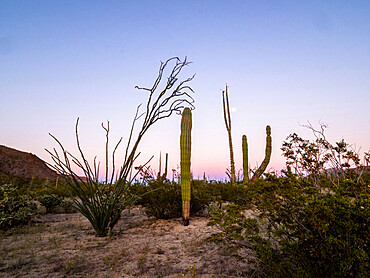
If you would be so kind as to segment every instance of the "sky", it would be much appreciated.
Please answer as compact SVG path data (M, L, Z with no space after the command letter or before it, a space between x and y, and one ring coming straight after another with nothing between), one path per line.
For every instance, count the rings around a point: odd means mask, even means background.
M294 132L307 139L313 139L312 132L303 127L308 121L318 128L320 122L327 124L326 135L331 143L344 139L361 153L370 149L370 1L172 1L20 1L0 0L0 144L35 154L46 161L52 162L45 148L50 150L58 146L48 133L55 135L69 151L76 154L75 131L76 118L80 117L79 130L81 145L90 161L95 155L100 162L105 160L105 132L101 126L102 122L110 121L110 152L121 136L124 144L117 151L117 165L121 162L137 104L146 103L147 94L134 86L151 87L157 76L160 62L176 56L193 62L180 74L181 81L196 73L190 85L194 91L194 100L192 140L192 171L194 177L202 177L204 172L209 179L223 179L229 163L228 139L222 112L222 90L228 85L236 169L242 169L241 137L244 133L248 137L250 167L254 168L262 162L265 152L266 124L272 128L272 155L268 170L279 170L285 167L285 160L280 149L287 136ZM156 123L145 135L139 147L141 153L136 165L146 162L154 154L150 166L158 171L159 154L169 153L169 170L179 168L179 141L181 116L174 115Z

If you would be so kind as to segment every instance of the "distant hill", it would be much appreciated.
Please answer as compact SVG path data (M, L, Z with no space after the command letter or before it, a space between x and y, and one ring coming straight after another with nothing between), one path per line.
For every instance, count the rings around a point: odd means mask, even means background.
M44 161L35 155L34 154L21 151L1 145L0 146L0 173L4 173L8 175L17 177L26 178L50 179L55 179L59 176L55 171L49 168Z

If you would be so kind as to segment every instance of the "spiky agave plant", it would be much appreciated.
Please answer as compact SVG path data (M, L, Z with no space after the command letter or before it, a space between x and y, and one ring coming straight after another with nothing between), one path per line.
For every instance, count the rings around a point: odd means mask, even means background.
M123 209L130 204L134 199L130 193L130 184L135 177L130 177L130 173L134 162L140 154L137 151L139 144L144 135L153 124L159 120L170 116L174 113L180 114L184 107L189 106L193 107L194 100L189 93L193 91L188 84L194 77L194 75L180 82L178 76L183 68L189 64L186 58L182 62L179 58L175 57L161 63L157 78L151 88L144 88L136 86L137 89L149 92L144 114L139 114L140 104L138 107L132 125L129 138L127 143L124 161L119 170L115 175L115 168L114 159L116 150L122 139L121 138L114 149L112 156L112 175L108 180L108 168L106 168L106 177L103 184L99 180L99 165L94 158L93 167L89 164L81 148L78 135L78 118L76 125L76 134L77 146L81 157L80 160L65 149L58 139L50 134L54 138L61 148L61 156L55 148L52 152L47 150L55 164L50 166L53 168L65 179L69 188L77 198L75 201L76 208L89 220L96 232L96 236L106 236L117 222ZM136 140L132 141L135 124L143 115L144 119L140 130L137 134ZM171 63L175 63L169 73L168 77L164 79L164 89L160 90L158 87L161 83L164 72L167 67ZM106 156L106 165L108 165L108 145L109 123L107 127L103 127L107 133ZM81 178L71 167L76 166L82 170L85 177Z

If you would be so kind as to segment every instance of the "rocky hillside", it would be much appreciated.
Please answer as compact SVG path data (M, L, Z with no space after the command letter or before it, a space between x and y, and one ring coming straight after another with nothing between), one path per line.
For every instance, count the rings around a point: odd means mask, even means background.
M31 177L42 179L56 179L58 175L57 176L56 172L49 168L44 161L39 158L34 154L21 151L1 145L0 146L0 173L4 173L8 175L25 178L33 178Z

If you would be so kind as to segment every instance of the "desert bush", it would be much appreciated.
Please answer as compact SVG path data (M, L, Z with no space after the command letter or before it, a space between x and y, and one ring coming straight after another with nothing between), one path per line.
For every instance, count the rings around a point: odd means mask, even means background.
M65 181L59 179L57 180L42 179L30 178L19 177L8 175L4 173L0 173L0 184L11 184L17 188L17 192L21 195L28 195L35 199L37 199L43 195L52 194L56 194L62 197L69 197L73 196L73 195Z
M27 224L30 220L31 216L35 214L35 212L30 203L31 198L26 195L21 195L17 192L17 188L10 184L4 184L0 186L0 230L5 231L16 226L23 224Z
M176 183L172 183L168 180L158 179L153 179L148 182L148 184L140 184L138 183L133 185L132 189L136 194L140 196L136 204L142 205L146 210L146 214L149 216L153 216L158 219L167 219L181 217L182 213L181 190L180 186Z
M251 197L250 189L242 185L232 186L231 183L226 183L217 181L192 180L192 196L193 204L192 202L193 212L200 211L207 207L211 203L218 203L220 207L224 203L232 203L241 205L246 206L250 203Z
M145 207L148 216L153 216L159 219L167 219L181 217L182 215L181 187L176 183L161 178L159 179L155 179L147 180L146 183L136 183L131 187L132 193L140 197L136 203ZM249 197L248 189L241 187L232 186L228 183L216 182L210 182L202 180L191 180L191 188L190 211L191 215L208 210L209 204L215 205L216 203L220 207L223 202L232 202L238 204L244 204L249 203Z
M208 205L211 203L221 203L221 193L220 188L220 184L212 183L202 180L191 180L191 192L190 209L191 215L208 209Z
M323 194L315 187L308 185L302 185L296 178L283 177L273 181L264 181L255 185L253 204L257 207L260 213L258 219L247 218L243 213L245 207L232 204L224 210L215 211L209 224L218 226L223 231L214 235L209 239L215 242L222 242L238 248L250 248L255 251L266 276L281 277L367 277L369 273L369 221L370 217L369 208L369 194L363 190L358 199L336 192ZM363 183L362 188L369 190L368 186ZM270 191L263 191L267 188L275 188ZM342 183L348 184L347 180Z
M62 207L65 213L71 213L76 212L76 210L73 204L73 201L69 199L65 198L61 201L60 205L61 209Z
M59 196L56 194L46 194L48 195L44 195L39 198L40 203L44 206L49 213L53 211L57 206L61 205L63 198Z
M252 197L249 204L230 205L223 210L215 210L208 225L218 226L221 231L208 238L214 242L221 242L235 249L248 248L254 250L262 271L260 276L271 277L369 277L370 262L369 258L370 250L369 234L370 206L370 182L368 173L348 168L346 163L343 167L338 166L334 177L326 173L319 162L313 160L323 158L319 155L321 146L298 140L301 145L292 149L301 155L297 164L301 170L308 171L304 176L300 170L294 173L290 170L291 162L281 176L267 174L265 179L255 184L248 184L248 193ZM245 209L253 207L259 215L253 218L248 218L245 213ZM295 153L291 153L288 161L296 161Z
M295 133L289 135L283 143L281 149L286 160L286 165L296 174L302 179L307 180L316 186L323 177L325 181L330 181L331 186L335 187L339 186L339 182L346 178L356 181L360 180L369 168L370 162L370 153L365 152L363 164L361 162L359 153L349 144L343 139L333 144L326 139L325 133L326 125L321 123L319 129L315 129L310 123L304 126L312 131L315 137L315 140L304 139Z

